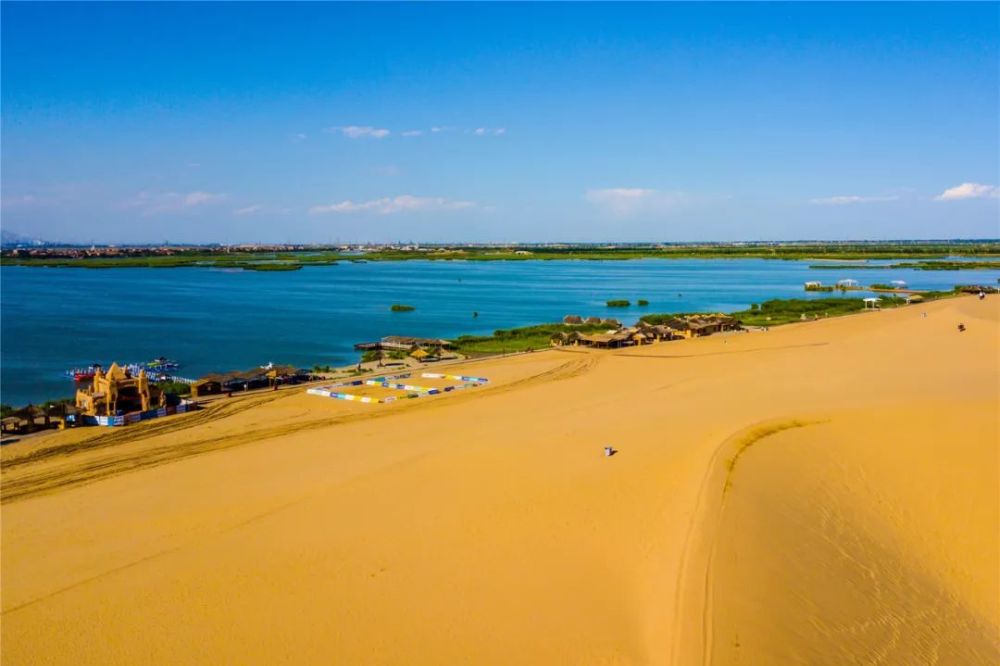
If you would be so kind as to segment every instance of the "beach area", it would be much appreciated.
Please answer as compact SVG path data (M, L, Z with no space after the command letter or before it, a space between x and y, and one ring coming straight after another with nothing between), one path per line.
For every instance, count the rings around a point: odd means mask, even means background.
M1000 484L998 480L1000 296L969 297L691 340L605 351L569 347L450 365L448 371L490 378L482 387L388 404L361 404L315 396L297 388L214 401L201 411L119 429L90 428L41 434L0 450L3 554L2 647L4 664L221 663L729 664L996 663L1000 657Z

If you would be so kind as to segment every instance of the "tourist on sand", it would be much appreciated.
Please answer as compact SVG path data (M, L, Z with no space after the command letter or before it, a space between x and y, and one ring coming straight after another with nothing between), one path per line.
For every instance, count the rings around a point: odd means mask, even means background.
M959 323L958 326L958 330L959 332L963 332L966 330L966 326L965 328L964 323Z
M979 301L980 300L984 300L985 296L985 294L981 289L978 294Z

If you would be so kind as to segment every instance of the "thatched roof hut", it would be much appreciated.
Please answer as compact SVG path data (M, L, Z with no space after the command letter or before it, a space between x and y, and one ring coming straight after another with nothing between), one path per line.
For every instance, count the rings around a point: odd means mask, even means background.
M409 356L413 358L418 360L422 360L429 356L429 353L422 348L419 347L411 352L410 352Z
M295 377L300 375L299 369L291 365L274 365L267 372L267 376L271 378L288 378Z
M583 319L577 315L566 315L563 319L564 324L574 325L578 325L583 323Z
M579 334L577 339L580 345L602 348L615 348L627 345L631 342L631 336L635 333L624 331L619 332L598 334Z

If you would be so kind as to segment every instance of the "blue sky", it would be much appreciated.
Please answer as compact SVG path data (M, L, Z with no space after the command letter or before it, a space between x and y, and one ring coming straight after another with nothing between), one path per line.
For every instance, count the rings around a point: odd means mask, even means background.
M587 241L997 237L1000 175L1000 8L999 4L476 4L2 3L2 228L46 239L82 242Z

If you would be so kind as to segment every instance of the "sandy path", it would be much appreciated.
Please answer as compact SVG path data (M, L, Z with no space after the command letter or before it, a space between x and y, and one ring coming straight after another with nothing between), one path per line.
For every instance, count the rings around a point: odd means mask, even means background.
M788 662L823 651L841 628L891 608L900 645L932 627L947 637L935 648L940 658L997 654L988 634L998 626L997 609L984 601L997 582L984 573L996 559L995 513L939 530L953 512L997 501L996 477L978 475L930 495L938 511L902 512L930 480L944 453L931 445L932 433L906 414L934 413L970 446L951 461L957 470L976 467L997 451L998 301L967 298L910 308L744 334L606 353L548 352L476 364L473 373L491 377L490 387L388 405L360 405L281 391L258 405L159 432L60 452L58 437L31 449L22 462L3 452L3 654L5 663L335 662L340 663L660 663ZM834 598L838 577L854 575L823 538L802 547L813 568L794 574L802 592L788 597L775 583L774 551L834 501L839 536L870 535L853 557L880 563L873 578L851 577L858 594ZM897 559L913 571L936 572L933 589L956 600L954 622L915 612L929 596L889 594L872 607L870 589L885 589ZM798 507L773 519L753 489L777 487L773 470L801 481L769 501ZM861 632L848 662L871 663L885 637ZM804 442L837 464L822 466L817 455L785 455L785 439ZM847 428L853 447L834 448L825 428ZM771 603L781 610L774 626L750 623ZM882 428L857 428L857 414L877 416ZM912 482L896 483L889 459L914 476ZM805 602L812 604L811 629L797 619ZM760 437L777 425L820 422ZM613 459L600 455L606 442L621 450ZM863 453L873 446L887 447L885 459ZM89 436L64 432L67 443Z

